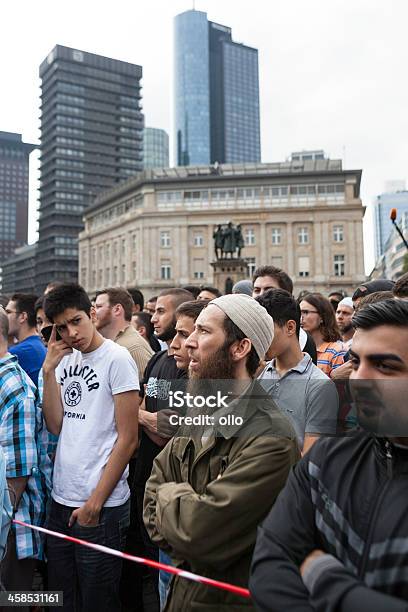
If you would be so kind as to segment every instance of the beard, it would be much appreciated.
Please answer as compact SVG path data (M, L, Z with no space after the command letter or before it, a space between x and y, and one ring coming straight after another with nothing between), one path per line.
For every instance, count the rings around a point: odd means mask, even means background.
M214 354L200 361L200 368L196 371L189 370L189 378L192 379L204 380L211 379L230 379L234 378L234 365L231 359L229 351L230 345L225 343L221 348L217 350Z
M339 330L341 334L344 334L350 332L353 327L354 326L350 323L348 324L342 325L338 325Z
M111 324L112 320L112 318L111 313L107 314L101 318L97 318L95 324L96 329L99 331L103 330L106 327Z
M176 333L176 322L177 322L175 317L174 316L171 322L167 328L165 328L161 334L155 334L157 339L167 342L175 337Z

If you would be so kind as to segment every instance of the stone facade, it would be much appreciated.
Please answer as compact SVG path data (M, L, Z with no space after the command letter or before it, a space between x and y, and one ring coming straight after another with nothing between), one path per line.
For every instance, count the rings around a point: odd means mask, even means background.
M271 264L283 268L294 280L296 293L304 289L326 292L341 288L350 294L353 288L365 280L363 254L362 219L364 211L360 197L361 170L343 170L341 161L324 159L267 164L257 164L186 167L146 171L114 189L100 195L84 216L85 228L79 237L80 281L90 293L107 285L139 286L148 297L167 287L188 284L214 283L214 271L211 264L215 259L213 233L218 224L241 224L245 242L242 252L250 273L260 265Z

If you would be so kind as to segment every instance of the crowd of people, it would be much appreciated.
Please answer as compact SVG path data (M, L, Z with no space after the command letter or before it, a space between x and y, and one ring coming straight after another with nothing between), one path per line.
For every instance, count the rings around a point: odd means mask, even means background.
M292 278L274 266L258 267L252 279L239 281L226 296L212 286L171 287L146 300L138 288L107 287L90 296L79 284L52 282L41 297L21 293L0 297L0 474L4 464L7 486L0 490L0 548L7 537L0 567L2 587L8 591L31 591L35 576L45 590L63 592L65 611L177 612L183 610L230 610L352 612L367 609L374 611L408 611L408 519L404 499L408 500L408 421L404 398L408 390L408 273L395 282L383 279L362 283L351 296L305 292L295 297ZM4 532L11 506L16 520L173 566L251 590L247 598L91 549L14 523Z

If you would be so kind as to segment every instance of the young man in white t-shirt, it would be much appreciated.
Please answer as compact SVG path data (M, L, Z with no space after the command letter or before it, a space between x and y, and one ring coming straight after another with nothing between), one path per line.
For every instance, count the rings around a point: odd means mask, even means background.
M95 315L88 296L82 287L76 284L63 284L47 294L44 303L45 314L54 325L43 367L44 380L43 410L49 431L59 436L54 469L49 529L118 549L123 549L129 518L129 490L127 482L128 463L137 444L139 379L136 364L126 349L102 337L94 327ZM121 560L114 557L49 536L47 543L49 589L64 591L64 610L120 610L119 591Z

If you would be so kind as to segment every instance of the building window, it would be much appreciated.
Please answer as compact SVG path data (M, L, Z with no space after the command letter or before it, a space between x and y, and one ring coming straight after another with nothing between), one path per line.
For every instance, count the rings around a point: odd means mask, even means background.
M126 239L122 239L121 243L121 247L122 255L125 256L126 254Z
M132 263L132 270L133 280L135 280L137 276L137 263L138 262L134 261Z
M302 256L298 258L298 273L299 277L308 277L310 273L309 264L309 257L305 256Z
M203 279L204 277L204 272L202 271L195 271L194 274L194 279Z
M248 268L248 273L250 277L252 277L256 269L256 262L255 257L249 257L251 258L246 258L245 261L247 262Z
M170 232L168 231L161 231L160 234L160 247L166 248L171 246L170 241Z
M170 264L162 264L161 267L161 279L164 280L170 280L171 278L171 268Z
M272 244L275 245L280 245L281 243L281 228L272 228L271 236L272 238Z
M245 230L245 245L248 246L254 246L255 244L255 232L253 228L249 228Z
M194 237L194 247L200 247L204 246L204 239L202 234L195 234Z
M298 243L301 244L308 244L309 242L309 232L307 227L302 227L298 228Z
M345 276L345 256L343 255L334 255L334 275L339 277L344 276Z
M117 266L114 266L113 271L113 285L116 286L118 282L118 270Z
M133 234L132 237L132 252L135 253L136 251L137 243L137 239L136 234Z
M333 236L334 242L343 242L344 240L344 234L343 225L335 225L333 228Z
M120 283L123 284L125 283L126 271L126 265L124 264L122 264L121 269Z

